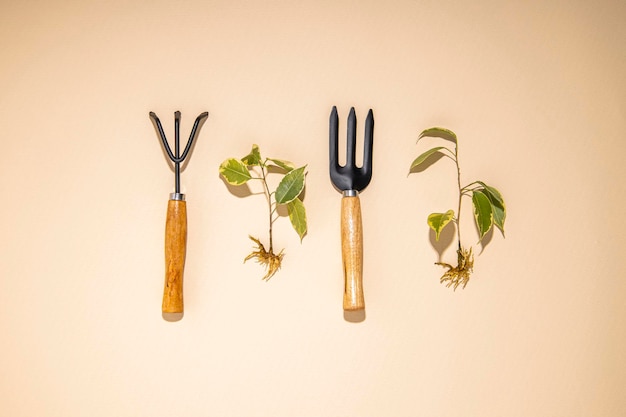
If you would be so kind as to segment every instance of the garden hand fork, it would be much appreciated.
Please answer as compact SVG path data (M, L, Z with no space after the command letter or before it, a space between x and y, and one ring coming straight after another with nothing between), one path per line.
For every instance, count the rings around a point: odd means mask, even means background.
M148 113L156 126L165 151L174 165L175 177L175 192L170 194L167 211L165 237L165 265L166 269L162 308L162 313L184 313L183 294L183 275L186 252L187 228L187 219L185 195L180 192L180 178L181 164L188 155L198 131L198 125L208 117L208 112L201 113L195 121L189 138L182 154L180 154L180 111L175 111L175 149L173 153L167 140L160 121L154 112Z
M373 111L369 110L365 126L364 154L362 167L357 167L355 162L356 146L356 120L355 111L352 107L348 117L347 150L346 165L340 166L338 160L338 119L337 110L334 105L330 116L329 149L330 175L332 183L343 195L341 205L341 225L342 259L344 275L344 288L343 307L347 312L365 309L362 278L363 256L362 222L359 194L370 183L372 172L373 131L374 124Z

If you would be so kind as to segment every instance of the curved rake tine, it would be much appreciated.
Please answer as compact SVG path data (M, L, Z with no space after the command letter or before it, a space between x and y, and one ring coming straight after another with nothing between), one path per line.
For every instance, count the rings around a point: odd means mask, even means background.
M180 118L181 114L177 111L175 114L175 152L173 153L168 142L159 118L154 112L150 112L149 114L156 124L160 138L167 153L169 158L175 163L179 163L184 161L188 154L197 135L196 135L200 122L208 117L208 112L201 113L196 119L192 128L192 130L182 155L179 156L180 130Z
M192 144L194 141L196 136L196 132L201 121L202 121L208 117L208 112L204 112L197 117L192 128L192 130L189 139L185 148L182 155L180 156L180 160L181 162L186 158L188 153L191 148Z
M153 120L156 123L159 135L159 136L169 158L174 162L175 162L176 158L172 152L169 146L169 144L167 140L161 123L159 118L158 117L154 112L150 112L149 115Z

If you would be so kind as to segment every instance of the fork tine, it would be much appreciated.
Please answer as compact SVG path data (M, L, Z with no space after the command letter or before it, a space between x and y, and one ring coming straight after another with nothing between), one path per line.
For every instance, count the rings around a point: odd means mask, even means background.
M372 170L373 140L373 132L374 124L373 113L371 108L368 113L365 125L365 133L364 152L362 172L367 177L371 177Z
M330 127L329 136L330 140L329 149L330 151L329 158L331 170L335 169L335 171L339 168L338 159L338 118L337 109L334 105L331 112L329 125Z
M355 167L356 145L356 123L357 123L354 106L352 107L349 114L348 118L347 135L347 146L346 167Z

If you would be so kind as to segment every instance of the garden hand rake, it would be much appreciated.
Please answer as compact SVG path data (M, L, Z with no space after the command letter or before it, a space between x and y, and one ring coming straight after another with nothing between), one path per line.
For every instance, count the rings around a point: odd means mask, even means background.
M153 111L148 114L156 125L164 148L169 158L174 163L175 179L175 192L170 194L167 211L165 235L165 281L162 305L162 313L183 313L184 309L183 298L183 275L186 252L187 228L187 219L185 195L180 192L180 178L181 164L187 157L197 134L199 125L208 117L208 112L204 112L197 117L192 128L191 134L181 156L180 151L180 111L175 111L175 148L173 153L165 136L160 120Z

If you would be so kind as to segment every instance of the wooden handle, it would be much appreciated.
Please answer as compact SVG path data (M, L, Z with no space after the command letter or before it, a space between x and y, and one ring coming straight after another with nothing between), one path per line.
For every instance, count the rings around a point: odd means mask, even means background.
M162 313L183 313L184 309L183 300L183 275L186 252L187 226L186 201L178 200L169 200L168 204L165 235L165 283L163 296Z
M360 201L358 196L343 196L341 206L341 227L342 255L345 285L344 289L343 306L344 310L350 311L363 310L365 307L362 280L363 258L362 223L361 214Z

